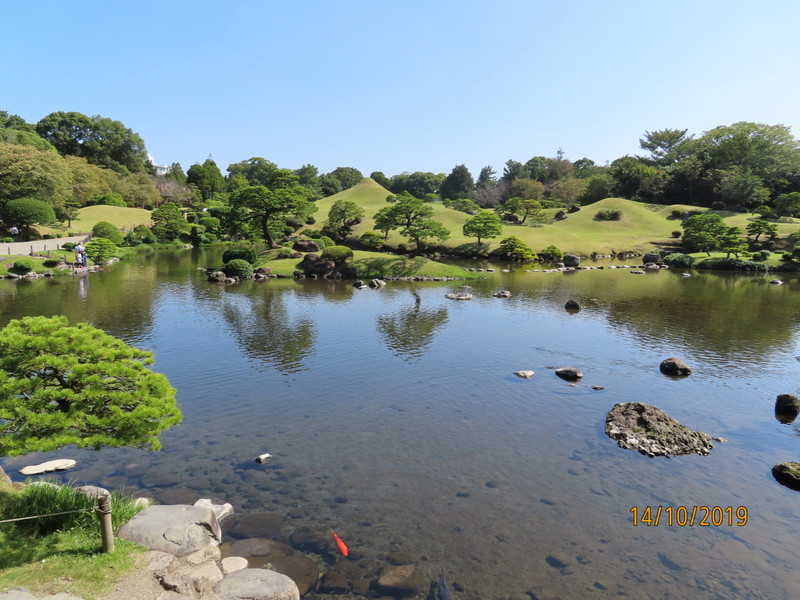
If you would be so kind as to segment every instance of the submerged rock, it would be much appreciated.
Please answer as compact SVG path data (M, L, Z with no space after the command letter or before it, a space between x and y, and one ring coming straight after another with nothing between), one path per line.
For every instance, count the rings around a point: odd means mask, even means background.
M522 370L514 373L517 377L528 379L533 377L535 373L533 370Z
M621 448L636 450L650 457L682 455L695 453L706 456L713 447L711 436L701 431L692 431L667 415L658 407L636 402L629 402L615 405L607 415L605 433L617 442Z
M574 367L564 367L556 369L555 374L562 379L569 381L577 381L583 377L582 372L578 368Z

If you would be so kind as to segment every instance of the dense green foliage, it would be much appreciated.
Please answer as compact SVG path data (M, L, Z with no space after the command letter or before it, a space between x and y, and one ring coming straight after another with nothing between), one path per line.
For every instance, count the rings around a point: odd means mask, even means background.
M500 218L496 213L484 211L466 220L462 228L463 234L468 237L476 237L479 245L482 239L489 239L497 237L502 234L503 227L500 222Z
M0 332L0 456L12 456L34 452L44 452L73 444L79 447L128 446L159 449L158 434L181 420L181 414L175 402L175 392L164 375L152 372L145 366L153 362L152 353L136 349L85 323L70 326L65 316L50 317L27 317L9 322Z
M232 260L239 259L244 260L250 264L255 264L257 257L257 253L253 248L245 247L236 247L234 248L230 248L225 250L222 256L223 263L226 263Z
M368 250L378 250L385 244L385 237L376 232L372 231L367 231L360 236L359 242L362 247Z
M553 261L560 261L564 256L564 252L554 245L551 245L541 250L539 254L540 258L544 260Z
M337 200L330 208L327 222L323 228L323 232L335 240L340 242L344 241L351 232L353 227L358 224L363 220L365 213L363 209L354 202L345 200Z
M440 197L443 199L455 200L465 198L470 198L473 192L475 184L471 174L465 165L461 164L456 166L447 177L443 181L438 192Z
M672 253L663 257L663 262L670 267L679 268L688 268L692 267L695 261L695 257L681 253Z
M85 251L88 258L96 265L104 265L111 259L117 256L117 246L109 239L101 237L93 237L85 246Z
M536 252L518 238L514 236L509 236L501 241L500 246L496 252L497 256L504 259L519 262L527 262L534 261L538 259Z
M229 277L237 277L240 279L251 279L253 276L253 267L251 263L244 259L240 258L235 258L225 263L221 269L223 273Z
M335 246L326 247L322 252L320 256L321 259L327 261L334 261L337 265L341 265L345 263L354 256L353 252L349 247L343 246Z
M121 245L123 242L123 236L119 230L112 224L106 221L97 222L92 229L92 237L106 238L116 245Z
M433 207L429 204L407 192L396 195L387 196L387 202L391 205L382 209L374 216L376 229L387 233L392 230L399 229L400 233L416 244L417 250L421 249L424 241L433 238L440 240L446 240L449 236L449 231L433 218Z
M56 217L53 209L51 205L43 201L32 198L21 198L7 201L0 212L1 212L4 222L21 227L28 228L35 224L49 224L54 222Z
M623 215L622 211L618 210L599 210L595 215L596 220L615 221L621 220Z

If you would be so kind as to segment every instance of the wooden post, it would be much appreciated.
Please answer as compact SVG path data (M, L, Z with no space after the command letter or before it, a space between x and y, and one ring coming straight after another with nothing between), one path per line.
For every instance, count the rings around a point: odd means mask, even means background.
M98 510L101 527L102 539L102 549L104 553L114 553L114 543L112 522L111 515L111 505L110 496L101 494L98 498Z

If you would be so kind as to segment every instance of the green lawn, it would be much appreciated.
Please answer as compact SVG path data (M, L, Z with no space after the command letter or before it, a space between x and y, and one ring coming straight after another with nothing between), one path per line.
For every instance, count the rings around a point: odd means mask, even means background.
M151 211L144 209L99 205L78 209L78 217L71 221L70 227L62 228L54 228L42 227L38 228L41 234L73 232L77 234L90 232L95 224L101 221L107 221L119 228L130 229L140 224L150 225L151 221Z
M570 214L564 221L552 221L557 209L546 210L551 222L541 226L504 224L502 236L487 241L493 250L505 236L516 236L537 251L553 244L565 252L586 255L596 252L602 254L624 251L646 251L660 246L674 244L673 231L682 231L681 220L672 216L672 211L707 210L687 205L651 205L619 198L609 198L581 208L579 212ZM319 208L316 214L317 223L310 228L318 229L322 226L333 203L340 199L356 202L365 210L365 218L354 230L354 235L358 236L374 227L374 215L386 205L385 197L391 193L370 178L365 178L361 183L343 192L316 202ZM448 208L437 202L434 206L434 217L450 230L451 235L444 245L452 247L475 242L475 238L466 238L461 232L464 221L471 216ZM744 231L748 223L757 217L751 214L722 212L722 217L732 226L738 226ZM779 236L783 237L800 228L800 219L783 219L778 224ZM597 221L594 216L601 210L621 210L624 216L618 221ZM409 243L394 231L389 237L388 244Z

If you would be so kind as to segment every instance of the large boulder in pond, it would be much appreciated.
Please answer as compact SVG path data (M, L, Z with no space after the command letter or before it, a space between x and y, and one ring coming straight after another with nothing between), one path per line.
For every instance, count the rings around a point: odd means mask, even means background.
M569 254L565 254L562 261L566 267L576 267L580 265L580 259L577 255Z
M326 276L334 271L335 267L335 263L332 261L323 261L317 254L309 253L304 256L301 264L301 268L306 275Z
M316 241L308 239L297 239L293 244L292 249L296 251L305 253L310 252L320 252L320 246Z
M662 262L662 256L658 253L645 253L643 257L643 261L642 261L645 265L649 263L653 263L658 264Z
M119 529L118 538L137 543L150 549L169 553L179 557L220 544L222 535L220 527L214 511L208 507L183 505L153 505L141 511Z
M777 465L772 468L773 477L781 484L793 490L800 491L800 463L796 462L788 462Z
M800 413L800 399L793 395L789 394L782 394L777 397L775 405L775 416L781 423L788 424L793 422Z
M692 431L667 415L657 407L637 402L630 402L615 405L607 415L605 431L608 436L617 442L620 447L635 450L650 457L659 456L673 456L691 454L707 455L713 447L711 436L702 431Z
M667 375L675 377L684 377L690 375L692 371L691 367L684 361L680 358L672 357L662 361L660 365L660 371Z

